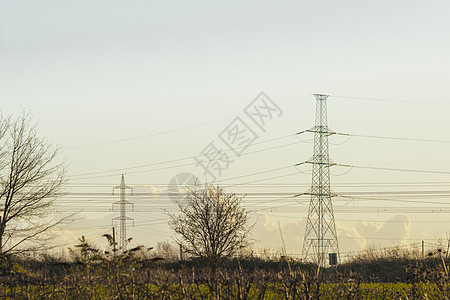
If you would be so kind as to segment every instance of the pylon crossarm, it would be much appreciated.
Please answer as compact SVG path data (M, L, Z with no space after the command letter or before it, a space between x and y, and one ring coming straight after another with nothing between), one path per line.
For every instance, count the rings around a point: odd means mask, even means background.
M337 134L337 133L333 131L328 128L324 128L323 130L319 130L313 129L305 130L305 132L314 133L325 134L326 136L330 136L336 134Z
M330 185L330 167L336 164L330 160L328 149L328 136L336 133L328 128L327 124L326 101L328 95L316 94L316 113L315 126L311 129L298 133L309 132L314 132L314 141L313 156L310 160L305 162L312 164L312 184L310 189L307 194L311 196L306 225L302 255L305 260L309 259L321 266L326 266L326 258L330 252L335 253L339 256L339 251L333 210L331 198L335 195L331 190Z
M126 216L127 209L127 205L132 205L133 208L133 203L126 200L126 190L130 188L133 192L133 189L125 184L124 176L122 173L121 181L120 185L112 189L114 195L114 189L120 189L120 200L112 204L114 205L120 204L120 213L119 217L113 218L113 222L115 221L119 221L119 240L118 245L122 252L126 251L127 247L127 236L126 238L127 221L133 221L133 226L135 221L131 218Z

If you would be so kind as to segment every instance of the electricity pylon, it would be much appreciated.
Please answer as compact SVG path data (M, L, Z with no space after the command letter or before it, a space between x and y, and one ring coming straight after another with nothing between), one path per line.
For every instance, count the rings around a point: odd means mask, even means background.
M133 205L132 203L126 200L126 189L131 189L133 195L133 189L125 184L124 176L122 173L121 181L120 185L113 188L113 196L115 189L120 189L120 200L112 205L116 204L120 205L120 213L119 217L113 218L113 223L115 220L119 222L119 242L118 240L119 251L123 252L127 250L127 237L126 233L127 225L127 221L132 221L133 219L126 216L127 205Z
M328 136L335 134L327 127L327 107L326 100L329 95L315 94L316 100L316 105L315 126L307 132L314 132L314 143L313 156L307 163L312 164L312 184L310 190L306 194L311 195L303 246L302 255L304 260L313 262L323 267L327 266L327 253L330 259L329 264L335 264L340 260L338 244L332 201L333 194L330 187L330 168L333 164L329 157Z

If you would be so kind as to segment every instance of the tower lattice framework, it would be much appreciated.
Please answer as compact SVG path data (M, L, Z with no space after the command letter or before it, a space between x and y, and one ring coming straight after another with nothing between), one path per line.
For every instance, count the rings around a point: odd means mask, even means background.
M314 94L316 98L316 104L315 127L308 131L314 133L314 141L313 156L307 163L312 164L312 184L308 194L311 196L302 251L302 255L304 260L313 262L323 267L328 266L327 262L330 254L335 256L337 261L340 260L338 243L332 201L333 194L330 187L330 168L333 164L329 157L329 153L328 136L334 133L327 127L327 101L328 95Z
M119 251L123 252L127 250L127 233L126 235L127 227L127 221L132 221L134 220L126 215L127 211L127 205L133 205L132 203L126 200L126 189L130 189L133 191L132 187L126 185L125 182L124 176L122 173L121 181L120 185L113 188L113 195L115 189L120 189L120 200L113 205L119 205L120 209L120 213L119 217L113 218L113 222L115 221L119 221L119 230L118 234L119 236L118 243L118 247Z

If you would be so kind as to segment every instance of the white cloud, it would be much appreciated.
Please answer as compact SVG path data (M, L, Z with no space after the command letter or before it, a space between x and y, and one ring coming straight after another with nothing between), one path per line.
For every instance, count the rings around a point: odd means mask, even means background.
M350 252L359 251L371 247L379 248L396 244L406 244L410 233L410 220L408 216L404 215L396 215L384 223L370 222L363 220L359 221L355 226L349 226L337 221L336 226L340 250L343 258ZM270 249L276 253L281 253L283 247L280 234L278 227L278 219L262 212L256 213L257 221L253 233L255 240L254 248L261 252L261 249ZM301 218L286 222L280 217L280 226L287 249L287 253L297 257L301 255L303 241L306 222Z
M409 217L405 215L396 215L391 218L387 220L384 224L377 222L369 222L362 220L355 226L360 235L365 238L368 245L372 247L377 247L392 246L394 243L402 245L407 244L410 234L411 226L411 222Z
M157 190L153 185L136 185L138 186L133 186L133 196L129 198L131 202L132 201L137 201L144 200L146 201L151 200L153 201L158 200L159 195L163 192Z

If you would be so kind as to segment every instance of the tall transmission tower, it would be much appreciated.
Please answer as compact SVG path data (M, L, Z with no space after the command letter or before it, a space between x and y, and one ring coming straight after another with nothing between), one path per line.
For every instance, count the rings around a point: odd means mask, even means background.
M126 200L126 189L131 189L133 195L133 189L125 184L124 174L122 174L120 185L113 188L113 196L115 189L120 189L120 200L112 205L120 205L120 213L119 217L113 218L113 223L115 221L119 221L119 239L118 241L119 251L123 252L127 250L127 237L126 233L127 225L127 221L132 221L133 219L126 216L127 209L127 205L133 205L132 203Z
M334 164L329 157L329 153L328 136L335 134L327 127L327 105L326 101L329 95L315 94L316 102L315 126L307 132L314 132L314 141L313 156L307 163L312 164L312 184L310 190L306 194L311 195L302 252L303 259L314 262L323 267L336 264L338 260L340 260L338 244L332 201L333 194L330 187L330 172L329 168ZM329 262L327 265L327 258L329 258Z

